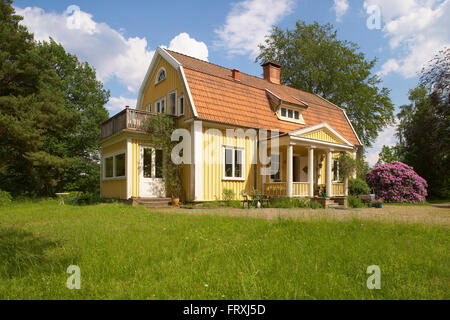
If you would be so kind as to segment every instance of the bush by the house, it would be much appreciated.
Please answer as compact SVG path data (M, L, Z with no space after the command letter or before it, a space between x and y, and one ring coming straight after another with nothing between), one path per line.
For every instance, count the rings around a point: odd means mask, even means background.
M234 199L235 197L235 192L231 189L223 189L222 196L223 194L223 200L226 201L230 201Z
M414 171L412 167L400 162L391 162L393 163L379 165L372 170L368 172L366 180L370 188L372 188L375 192L377 199L381 199L385 202L412 202L410 203L424 202L427 195L427 182Z
M366 182L364 180L360 179L356 178L358 179L349 179L348 184L349 191L349 195L353 196L366 195L370 193L370 189Z
M359 197L353 196L349 196L347 200L348 202L348 207L353 208L360 208L364 207L364 203L363 202Z
M12 198L10 194L11 193L5 192L7 191L0 190L0 206L5 206L11 203L12 202Z

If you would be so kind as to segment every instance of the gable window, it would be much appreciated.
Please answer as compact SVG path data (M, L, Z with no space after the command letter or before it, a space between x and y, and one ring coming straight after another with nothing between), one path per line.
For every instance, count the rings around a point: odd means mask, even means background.
M165 113L165 97L162 97L162 98L156 101L155 104L155 112L158 113Z
M288 112L288 118L292 119L293 117L293 110L289 109Z
M166 76L166 70L163 68L161 68L158 72L156 79L156 83L154 84L157 84L164 80L165 80Z
M231 180L240 180L244 179L244 150L240 148L230 147L224 147L224 179Z
M104 171L103 173L104 179L108 179L123 178L126 176L126 153L123 151L119 151L112 155L104 158Z
M171 115L176 115L176 92L170 92L168 96L168 113Z
M179 98L178 111L178 115L184 115L185 111L184 108L185 110L184 101L184 96L182 96Z

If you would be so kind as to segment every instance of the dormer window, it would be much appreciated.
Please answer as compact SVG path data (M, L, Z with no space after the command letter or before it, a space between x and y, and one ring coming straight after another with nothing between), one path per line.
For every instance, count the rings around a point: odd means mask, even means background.
M301 111L284 107L281 107L277 113L278 116L280 120L283 120L298 123L305 124L305 123L303 119Z
M162 81L165 80L166 76L166 70L163 68L161 68L158 72L156 79L156 83L154 84L157 84Z

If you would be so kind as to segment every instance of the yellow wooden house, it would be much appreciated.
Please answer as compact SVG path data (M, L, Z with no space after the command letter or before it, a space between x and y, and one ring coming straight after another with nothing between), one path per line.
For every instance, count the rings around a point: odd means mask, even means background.
M128 107L103 124L100 144L102 157L101 174L101 194L103 198L136 199L167 198L162 171L165 162L170 160L170 156L152 147L142 124L149 117L162 112L173 118L177 127L189 130L191 162L183 165L183 200L195 202L222 200L224 188L233 190L239 199L242 189L251 194L256 189L270 196L303 197L316 197L321 187L325 190L329 198L345 199L347 192L347 184L339 175L337 157L342 152L347 152L354 156L362 145L344 110L319 96L280 84L281 66L271 62L263 64L263 78L245 74L236 69L229 69L204 61L158 47L140 89L136 108ZM267 156L261 152L263 147L267 148ZM262 138L264 132L268 132L267 138ZM233 136L229 132L241 133Z

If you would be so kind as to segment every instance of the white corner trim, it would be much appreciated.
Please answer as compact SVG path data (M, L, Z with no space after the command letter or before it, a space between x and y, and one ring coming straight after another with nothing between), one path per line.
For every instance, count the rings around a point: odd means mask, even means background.
M190 88L188 83L184 72L184 68L180 65L179 69L180 75L181 73L182 82L189 100L189 104L191 105L191 109L193 113L194 117L198 118L198 115L193 98L191 93Z
M344 137L327 123L326 122L322 122L322 123L308 127L293 131L288 133L289 136L303 135L304 134L320 130L321 129L326 129L328 130L338 138L345 142L348 146L352 146L353 148L353 144L351 143Z
M127 139L126 156L126 173L127 185L126 189L127 195L127 199L130 199L132 196L132 174L133 176L132 167L132 143L131 139Z
M201 121L194 121L191 126L192 144L192 162L191 166L194 170L191 170L191 184L193 181L193 192L192 197L194 201L199 201L203 200L203 137L203 130Z
M354 133L357 139L361 146L363 146L363 145L351 122L348 117L346 113L346 110L340 107L328 100L317 94L315 94L316 96L325 101L329 103L342 111L343 111L344 114Z

